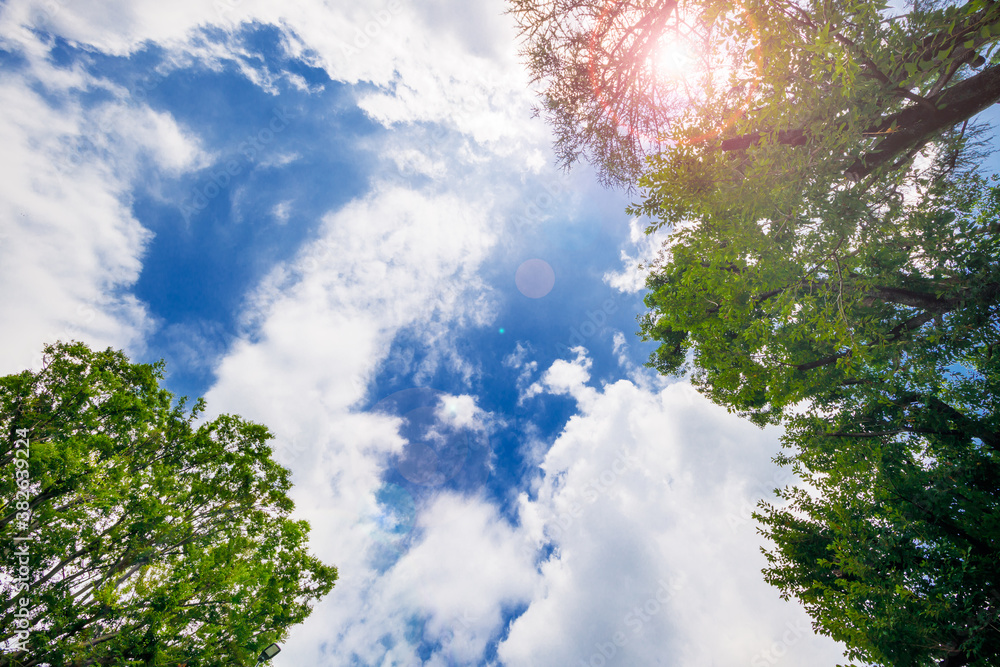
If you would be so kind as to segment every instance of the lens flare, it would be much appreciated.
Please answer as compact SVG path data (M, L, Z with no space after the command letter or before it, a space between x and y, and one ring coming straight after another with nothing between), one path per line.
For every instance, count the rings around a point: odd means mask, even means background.
M670 41L666 41L659 46L656 53L651 60L651 66L656 70L657 78L679 80L690 76L696 63L693 46L686 40L676 38Z

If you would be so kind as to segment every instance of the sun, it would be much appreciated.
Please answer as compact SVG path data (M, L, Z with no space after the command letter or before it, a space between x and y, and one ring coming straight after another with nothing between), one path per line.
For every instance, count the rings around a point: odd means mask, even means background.
M717 136L742 116L757 88L757 79L761 68L758 30L753 19L737 0L724 15L742 21L748 26L746 42L740 35L722 34L715 28L719 15L690 0L652 0L661 10L650 15L645 3L606 0L607 4L590 32L586 47L588 76L594 97L620 137L627 137L642 150L655 151L678 142L697 143ZM718 98L718 90L738 90L747 96L737 108L726 107L724 117L719 118L718 104L710 103Z
M651 59L650 65L655 71L655 76L662 80L680 80L690 78L693 74L697 64L693 45L686 39L674 33L667 38L662 39Z

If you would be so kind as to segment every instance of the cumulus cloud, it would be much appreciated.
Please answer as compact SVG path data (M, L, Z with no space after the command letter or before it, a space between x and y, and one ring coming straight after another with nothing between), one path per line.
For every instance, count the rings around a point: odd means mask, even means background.
M461 428L467 428L478 431L485 431L490 427L489 422L492 416L477 406L475 397L467 395L454 396L448 395L442 395L435 414L439 420L452 427Z
M501 0L478 4L434 2L419 7L391 0L331 5L321 2L282 4L257 0L185 1L168 5L148 0L113 2L46 0L12 0L0 6L0 35L4 48L24 56L28 66L3 77L6 188L0 240L5 245L4 282L31 285L9 312L22 323L3 355L7 368L22 367L37 351L38 341L60 334L136 350L154 325L128 290L140 274L142 253L151 235L130 213L131 191L144 164L155 165L151 180L206 166L214 156L169 115L149 109L136 96L84 70L83 61L56 67L48 56L54 34L94 54L126 56L154 44L163 55L163 71L192 66L218 68L233 62L250 81L273 94L279 78L302 90L302 77L273 69L244 43L250 26L276 26L286 56L323 68L334 81L371 83L360 97L361 107L382 124L408 127L406 138L392 146L373 146L407 176L429 176L437 185L453 179L461 190L491 186L498 201L518 201L506 185L493 183L479 171L479 183L468 183L468 163L477 166L506 155L505 172L542 170L537 154L548 141L540 124L527 122L530 103L509 20L491 20L504 12ZM426 376L437 365L451 365L470 377L476 370L442 346L437 346L421 371ZM79 102L82 92L102 90L111 101L88 109ZM295 202L282 203L273 213L280 224ZM480 320L489 319L490 304L482 301L475 306ZM291 154L271 156L277 167L299 157ZM424 123L438 124L429 135Z
M365 389L376 364L387 357L391 341L400 329L420 321L423 334L432 338L445 323L463 325L481 323L492 311L483 305L484 286L476 271L496 239L489 229L487 212L482 206L450 195L429 196L413 190L389 187L350 204L324 219L320 239L304 248L292 264L276 267L249 299L244 319L257 342L242 341L220 366L219 393L226 387L228 399L255 411L272 412L276 392L285 386L258 382L272 373L296 378L287 391L294 396L303 388L317 392L323 404L341 410L365 397ZM244 384L226 379L252 373L255 381Z
M150 0L130 0L126 2L43 0L11 0L0 11L0 33L28 27L51 31L69 40L111 54L126 55L151 42L163 46L179 66L195 58L210 66L226 61L236 62L247 78L273 93L276 78L285 78L300 89L304 83L282 72L273 72L247 52L240 39L241 28L255 23L281 27L286 53L324 69L332 79L348 83L369 82L377 86L362 96L360 104L372 117L385 124L424 122L444 123L510 156L525 148L524 133L533 135L529 143L544 141L542 129L522 122L531 104L524 73L517 62L515 34L511 20L496 20L506 9L500 0L473 4L436 1L416 5L395 0L377 0L335 4L312 2L279 4L263 0L184 0L168 5ZM202 31L208 25L215 31L212 39L206 39Z
M588 356L585 348L579 346L570 349L577 357L572 361L558 359L543 374L540 380L527 387L519 397L519 404L546 391L556 395L568 394L581 401L595 390L585 385L589 379L592 362Z
M590 361L579 350L574 361L557 361L544 373L541 390L574 396L579 408L539 464L545 475L535 497L522 494L520 508L523 529L537 545L550 545L552 554L541 566L541 576L526 612L515 621L497 653L504 665L564 665L745 664L774 654L774 645L791 665L837 660L842 655L835 643L812 636L803 610L782 600L761 580L761 542L748 515L758 499L789 480L768 460L778 446L775 430L761 431L708 402L684 382L649 390L623 379L598 390L588 386ZM793 641L786 641L791 626L797 630Z
M409 450L398 415L387 412L358 413L356 407L366 397L371 377L388 354L394 337L409 327L432 348L446 327L477 325L490 316L488 291L476 273L496 240L485 205L446 194L434 195L387 185L325 217L319 239L305 247L294 261L273 271L247 303L246 335L217 366L218 381L206 397L212 409L236 411L267 423L278 434L277 457L294 471L296 510L319 529L313 543L316 554L338 564L346 576L337 586L336 604L323 603L297 643L305 653L293 658L312 664L325 635L344 635L322 664L343 664L354 651L367 657L375 650L397 657L413 649L403 641L415 618L447 611L393 611L379 596L403 596L402 584L381 581L380 572L407 551L401 544L379 544L367 520L391 463L398 460L402 474L415 483L440 483L441 470L426 470L427 461L414 461L431 447L441 455L453 430L480 432L490 429L491 419L470 395L440 395L430 409L438 419L422 431L429 443ZM419 513L425 542L436 534L437 512L453 505L424 508ZM486 540L498 529L485 527L484 508L476 516ZM395 638L392 650L378 643L385 632ZM447 516L462 522L461 511L453 508ZM412 557L428 553L429 545Z
M649 274L650 263L657 259L669 234L668 230L660 229L648 235L644 232L649 222L634 218L629 222L629 244L632 248L620 250L620 258L623 266L621 270L605 272L604 282L618 291L629 293L636 293L644 288L646 279Z
M38 363L41 343L83 338L94 345L141 348L143 336L152 326L143 306L127 291L139 276L142 255L151 235L131 213L131 190L144 162L168 174L193 167L206 157L196 138L178 126L169 115L123 105L113 97L101 105L85 106L79 101L78 91L105 87L104 83L76 68L56 68L46 57L46 47L38 36L24 30L15 30L5 36L5 45L20 50L26 63L0 75L0 139L5 147L0 167L0 284L5 297L5 319L18 325L7 329L0 367L6 373Z
M498 516L493 505L480 499L442 495L421 516L420 525L424 537L403 557L392 571L385 584L391 590L401 607L420 610L427 616L427 634L442 643L441 656L430 664L475 664L481 660L488 642L503 629L503 613L528 601L536 585L537 576L532 553L514 527Z

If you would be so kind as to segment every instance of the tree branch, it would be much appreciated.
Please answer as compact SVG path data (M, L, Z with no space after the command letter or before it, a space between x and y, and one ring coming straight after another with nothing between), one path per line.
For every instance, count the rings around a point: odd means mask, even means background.
M981 112L1000 99L1000 65L996 65L952 86L932 99L937 111L929 114L921 105L911 106L882 120L878 129L889 132L875 149L860 157L844 172L851 181L859 181L877 169L893 161L895 157L913 145L927 140L933 136Z

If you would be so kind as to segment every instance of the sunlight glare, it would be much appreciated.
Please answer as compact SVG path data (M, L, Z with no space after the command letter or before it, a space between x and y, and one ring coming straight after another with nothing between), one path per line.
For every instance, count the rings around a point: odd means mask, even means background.
M661 44L657 50L653 64L659 77L671 79L680 79L690 76L695 64L692 47L685 39L675 39Z

